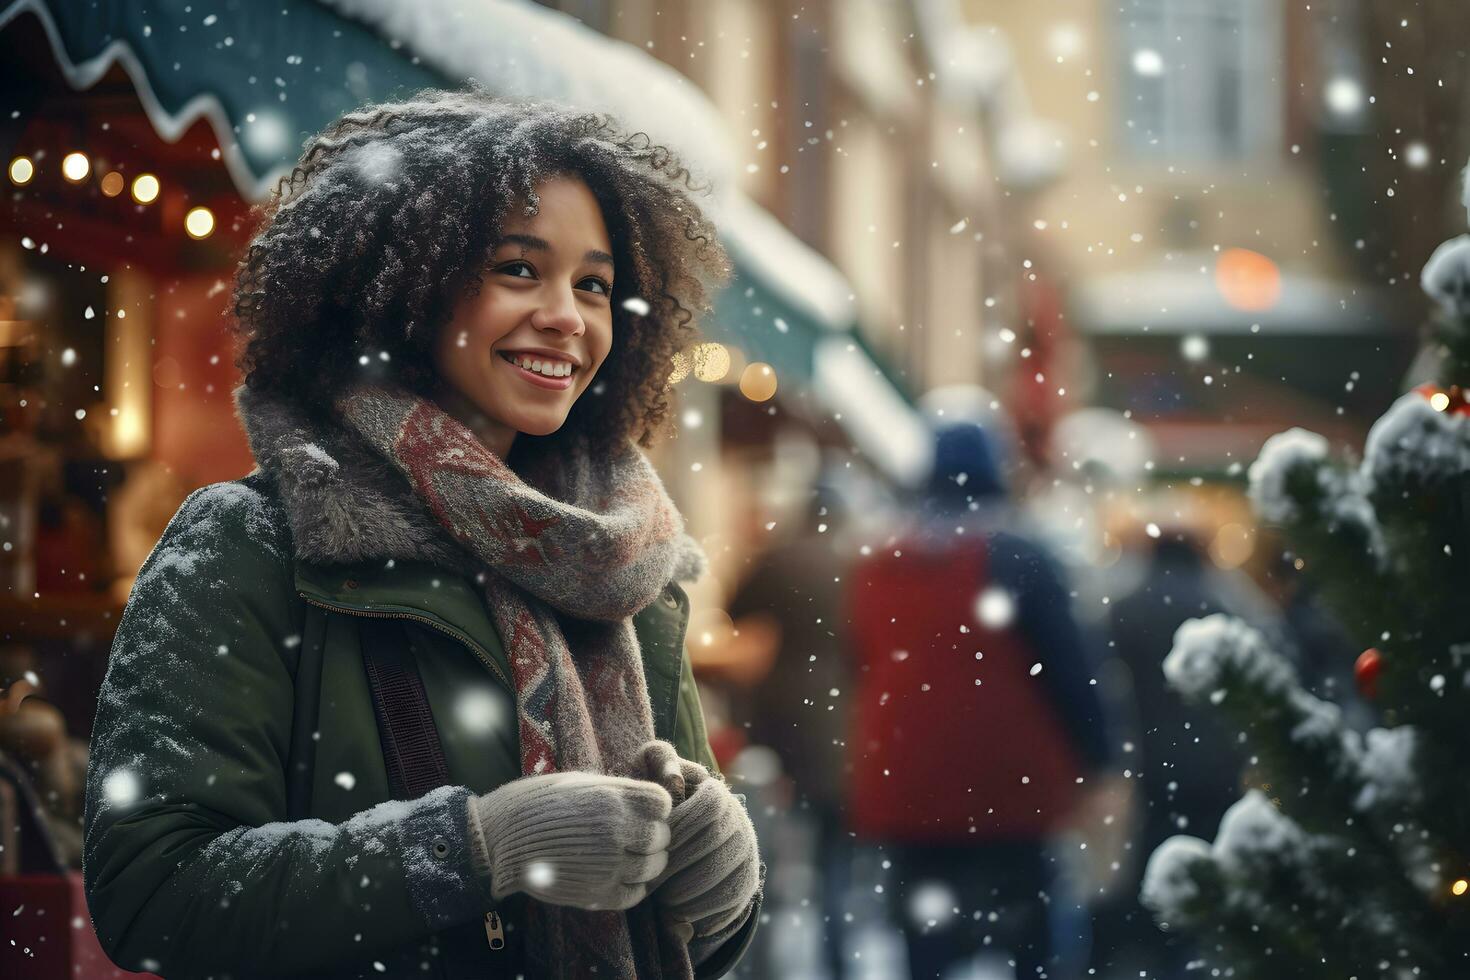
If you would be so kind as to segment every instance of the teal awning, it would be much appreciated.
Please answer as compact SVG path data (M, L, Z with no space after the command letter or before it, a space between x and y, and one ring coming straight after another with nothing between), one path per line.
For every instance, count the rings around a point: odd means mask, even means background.
M209 3L157 0L89 4L16 0L0 12L0 30L28 12L41 20L62 71L74 89L91 88L116 62L127 72L156 130L167 140L176 139L202 115L213 125L233 180L247 199L262 200L274 174L295 163L306 138L339 116L363 104L446 83L446 79L367 28L309 0L213 0Z
M704 324L703 331L711 339L740 349L749 361L763 361L774 367L778 379L797 378L806 380L812 378L815 347L819 334L808 318L797 311L776 292L743 269L737 262L731 283L716 299L713 316Z
M716 298L713 316L703 329L710 339L741 348L749 361L761 361L771 364L780 378L812 379L815 373L815 360L824 343L838 339L851 342L873 363L888 384L907 402L912 403L914 398L908 384L886 368L868 343L853 325L843 328L823 327L811 313L796 306L767 280L751 274L749 264L732 255L735 274L729 286Z
M344 113L367 103L399 97L422 88L457 85L472 77L492 91L556 98L610 111L679 150L721 186L731 186L720 123L706 97L677 72L633 46L610 40L561 13L520 0L482 0L474 7L445 0L345 4L340 0L101 0L88 4L40 0L0 0L0 31L22 15L39 17L61 71L75 90L90 88L117 63L127 72L155 128L165 140L177 139L201 116L214 128L229 173L245 199L259 201L296 160L305 140ZM772 363L782 382L817 386L817 350L841 336L854 342L877 380L892 389L894 411L912 412L911 399L855 337L848 284L829 263L737 192L712 207L734 264L733 284L716 299L716 314L705 333L742 349L750 359ZM816 391L829 404L842 404L843 391ZM901 419L891 428L909 432L912 419Z

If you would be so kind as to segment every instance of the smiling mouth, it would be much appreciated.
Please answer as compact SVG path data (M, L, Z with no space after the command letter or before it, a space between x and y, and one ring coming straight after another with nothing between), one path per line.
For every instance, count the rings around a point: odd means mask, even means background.
M549 375L521 366L514 357L499 351L495 352L514 369L528 383L535 387L553 390L566 390L572 387L574 376L579 369L571 365L571 373L558 376Z
M554 380L569 378L578 371L578 367L570 362L539 358L534 356L521 354L513 352L497 352L501 357L515 366L534 374ZM549 364L555 366L565 365L569 369L565 373L547 374L541 371L534 370L527 366L525 366L538 361L543 365Z

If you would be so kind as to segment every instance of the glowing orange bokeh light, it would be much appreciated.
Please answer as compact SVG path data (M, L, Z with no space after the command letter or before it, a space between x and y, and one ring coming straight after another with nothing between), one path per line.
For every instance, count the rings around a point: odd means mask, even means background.
M1281 275L1278 265L1265 255L1247 249L1231 248L1221 254L1215 267L1215 282L1218 290L1230 306L1245 311L1263 311L1275 305L1281 294Z

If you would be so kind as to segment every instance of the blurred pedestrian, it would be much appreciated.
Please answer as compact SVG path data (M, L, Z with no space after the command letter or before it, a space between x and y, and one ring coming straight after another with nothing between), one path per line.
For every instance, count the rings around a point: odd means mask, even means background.
M1110 604L1109 636L1130 680L1135 716L1128 724L1130 752L1126 760L1141 785L1142 813L1129 864L1111 899L1095 909L1094 926L1098 939L1093 963L1103 976L1184 978L1193 947L1183 937L1162 932L1138 900L1144 863L1158 845L1176 833L1212 836L1225 810L1241 796L1244 759L1237 739L1216 711L1188 703L1166 683L1162 668L1178 627L1187 620L1223 611L1239 616L1279 642L1285 642L1284 625L1277 610L1242 571L1218 569L1209 558L1200 529L1185 522L1160 522L1159 537L1144 539L1147 566L1138 588Z
M749 740L775 750L789 780L793 808L805 817L817 842L812 862L820 877L824 956L832 977L842 976L842 898L849 880L850 854L841 813L844 789L850 667L841 604L852 549L842 546L849 517L837 467L830 468L813 486L811 496L794 530L762 553L746 576L727 609L740 632L768 635L774 648L768 672L753 687L735 696L737 721L746 722ZM780 868L774 874L773 889L779 887Z
M1315 696L1335 703L1340 709L1345 723L1362 734L1382 722L1372 702L1360 693L1354 673L1355 663L1362 650L1336 615L1319 598L1317 583L1297 563L1296 555L1277 547L1260 579L1265 592L1279 607L1292 648L1282 651L1291 655L1304 688Z
M1078 810L1085 778L1109 759L1102 707L1092 682L1092 666L1059 566L1043 547L1015 529L996 446L984 428L967 421L938 428L932 472L914 512L894 536L853 568L847 602L858 673L854 702L850 818L859 837L883 843L892 862L912 976L931 980L985 949L1008 951L1021 979L1079 974L1087 927L1065 888L1047 844Z

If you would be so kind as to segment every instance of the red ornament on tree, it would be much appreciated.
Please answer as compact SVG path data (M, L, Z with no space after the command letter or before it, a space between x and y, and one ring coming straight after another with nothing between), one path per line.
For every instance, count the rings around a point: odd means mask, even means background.
M1382 668L1382 654L1375 648L1367 648L1356 660L1354 671L1358 689L1363 696L1369 699L1376 699L1378 681Z

